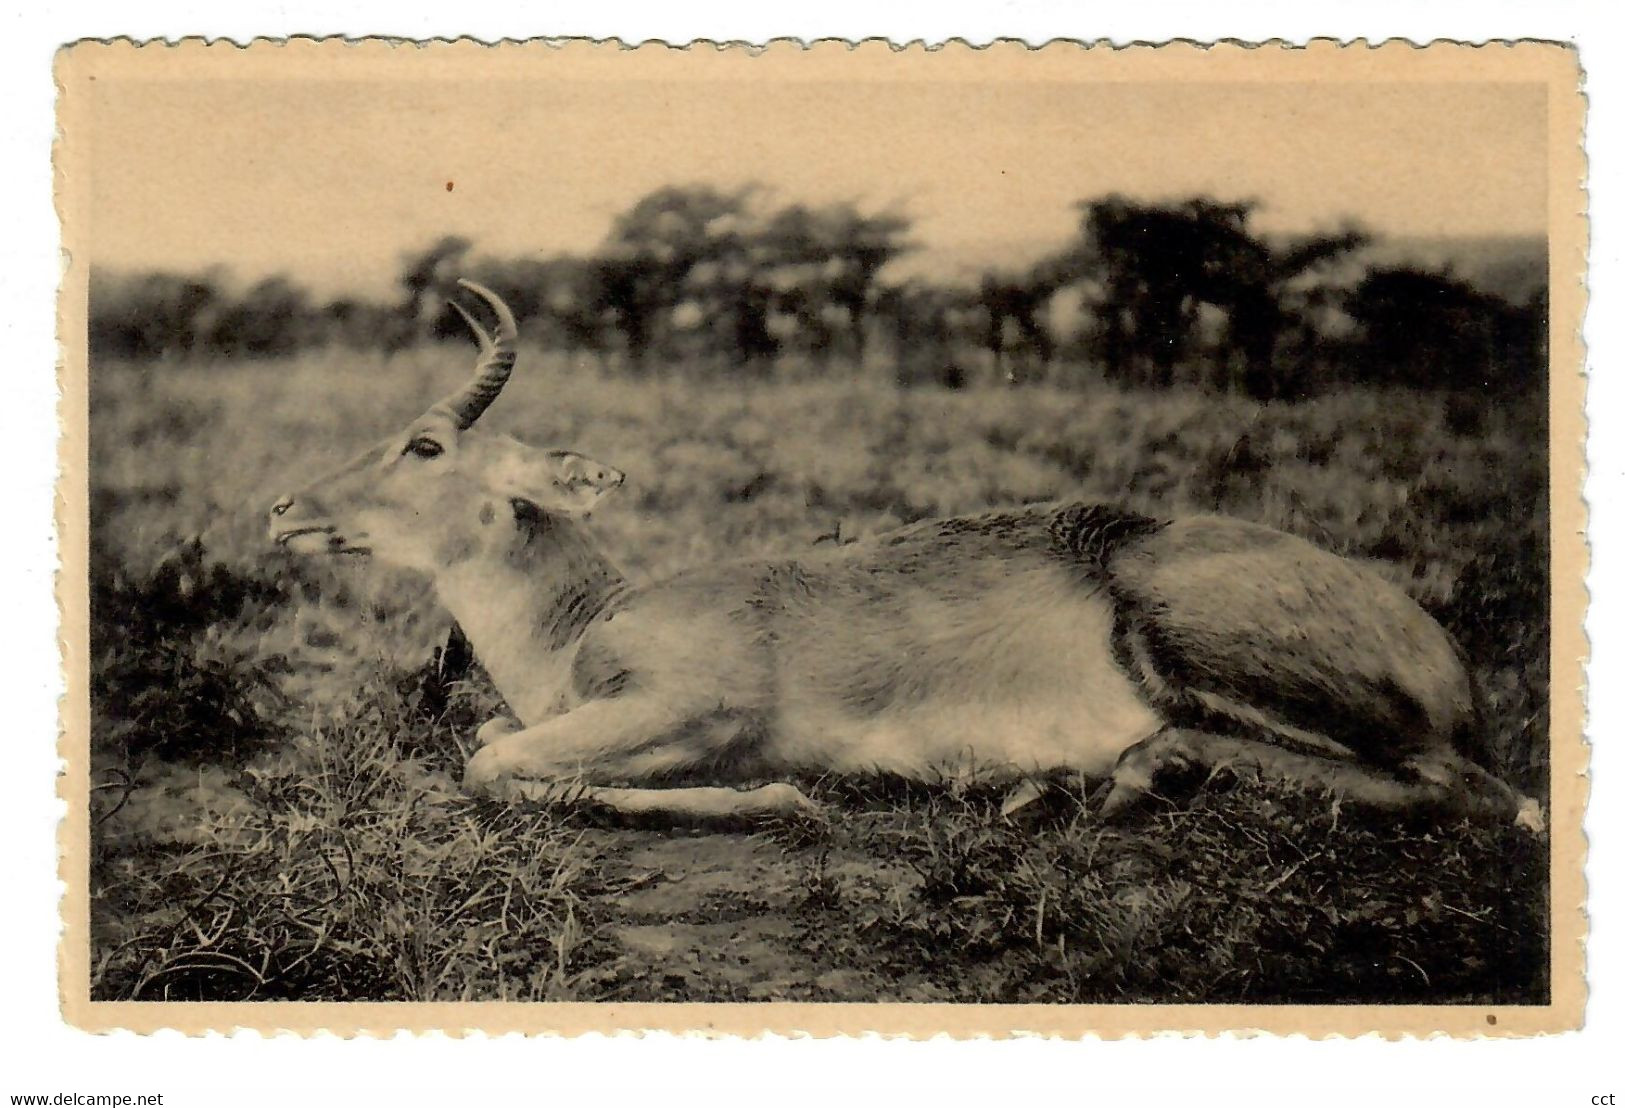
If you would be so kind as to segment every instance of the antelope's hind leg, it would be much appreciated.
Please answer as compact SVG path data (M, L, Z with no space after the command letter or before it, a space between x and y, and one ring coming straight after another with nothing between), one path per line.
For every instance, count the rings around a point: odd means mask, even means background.
M1425 756L1401 766L1402 777L1351 761L1296 752L1269 743L1180 728L1168 728L1124 752L1110 778L1096 791L1102 817L1118 816L1134 808L1155 791L1158 781L1179 773L1205 772L1208 777L1226 770L1288 783L1306 792L1324 792L1354 805L1381 811L1432 809L1513 821L1536 833L1543 828L1538 806L1474 764L1455 756Z
M1408 760L1402 768L1408 775L1435 788L1444 789L1453 800L1456 808L1465 814L1493 819L1510 818L1514 824L1538 835L1546 830L1544 812L1539 802L1523 795L1480 765L1452 751L1421 753Z
M1203 775L1209 779L1223 771L1287 782L1309 791L1316 788L1382 809L1414 806L1420 799L1415 788L1394 778L1378 776L1350 762L1298 753L1260 741L1239 739L1217 733L1170 726L1125 751L1108 779L1096 791L1092 799L1100 799L1099 814L1105 818L1118 817L1136 808L1173 778ZM1422 787L1443 795L1443 785Z

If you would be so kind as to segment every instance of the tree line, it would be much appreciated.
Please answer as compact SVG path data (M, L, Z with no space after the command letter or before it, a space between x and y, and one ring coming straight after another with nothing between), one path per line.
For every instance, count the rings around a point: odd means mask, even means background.
M479 254L468 239L448 235L402 257L393 301L343 297L321 302L288 277L276 276L236 290L221 272L90 275L90 347L93 358L136 362L188 358L271 358L331 345L393 353L429 339L464 338L464 325L445 302L458 276L470 276L503 295L532 341L628 374L705 372L754 377L862 372L888 374L904 385L1084 379L1091 375L1137 387L1195 386L1267 399L1345 383L1393 383L1520 392L1544 381L1547 300L1543 291L1515 304L1444 270L1363 262L1370 237L1357 229L1290 237L1264 235L1252 225L1257 205L1200 197L1154 204L1113 196L1081 202L1076 234L1030 266L960 281L888 276L889 265L915 248L908 218L851 204L769 204L762 189L688 186L657 189L617 218L601 247L590 254L507 257Z

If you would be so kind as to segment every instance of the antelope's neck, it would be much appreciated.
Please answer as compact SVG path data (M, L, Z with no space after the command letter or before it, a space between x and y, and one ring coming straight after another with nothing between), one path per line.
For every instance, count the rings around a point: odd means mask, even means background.
M523 525L520 540L510 548L466 561L440 571L435 582L442 602L458 622L508 706L529 727L557 711L567 691L576 647L584 631L626 585L621 574L571 521L545 518Z

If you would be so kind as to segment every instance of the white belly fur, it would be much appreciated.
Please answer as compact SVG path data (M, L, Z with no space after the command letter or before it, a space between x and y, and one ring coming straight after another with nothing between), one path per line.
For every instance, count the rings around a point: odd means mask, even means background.
M910 683L928 680L930 695L909 697L860 716L832 696L799 695L783 705L773 754L796 766L846 772L883 771L925 781L970 777L993 780L1063 768L1093 776L1108 774L1122 752L1156 732L1163 722L1114 659L1110 648L1111 608L1105 596L1084 592L1075 581L1058 572L1028 576L973 602L941 607L941 628L916 621L893 632L898 640L889 646L908 668L929 667L929 677L910 672Z

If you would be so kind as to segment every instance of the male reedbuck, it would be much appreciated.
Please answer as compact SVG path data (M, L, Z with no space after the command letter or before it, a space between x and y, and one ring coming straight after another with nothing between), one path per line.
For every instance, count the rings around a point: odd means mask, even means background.
M501 391L515 363L516 322L491 291L464 280L496 313L492 336L460 306L482 349L472 381L360 457L270 509L271 538L297 552L362 552L427 573L517 718L485 723L464 778L468 789L558 796L562 783L613 809L700 817L787 814L812 806L793 784L729 787L805 774L879 771L927 782L970 759L980 773L1004 775L1020 803L1058 774L1103 779L1103 812L1117 811L1144 795L1167 766L1237 766L1288 778L1379 809L1429 807L1540 825L1540 810L1469 758L1481 722L1464 662L1447 633L1403 592L1356 564L1264 526L1213 516L1158 520L1102 504L1046 506L921 522L860 543L815 549L797 557L712 564L652 585L629 584L591 541L579 519L625 479L620 471L567 450L542 450L472 426Z

